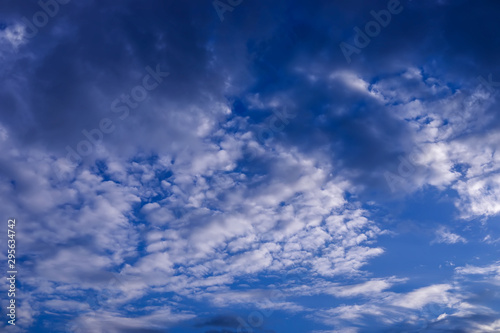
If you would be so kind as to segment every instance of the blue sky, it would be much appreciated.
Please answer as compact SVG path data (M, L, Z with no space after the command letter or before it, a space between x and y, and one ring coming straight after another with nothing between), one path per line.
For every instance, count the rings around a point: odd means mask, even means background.
M223 0L217 1L70 1L66 0L0 1L0 203L4 221L16 217L17 261L16 326L7 324L7 281L1 299L3 332L125 333L138 332L236 333L486 332L500 332L500 178L498 94L500 88L498 3L492 0L276 1ZM7 236L0 256L6 272Z

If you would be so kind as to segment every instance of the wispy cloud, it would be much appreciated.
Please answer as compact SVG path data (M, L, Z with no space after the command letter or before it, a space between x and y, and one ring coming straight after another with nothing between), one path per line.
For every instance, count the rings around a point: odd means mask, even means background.
M445 227L440 227L436 232L436 238L431 242L436 243L454 244L459 243L467 243L466 239L459 235L451 232Z

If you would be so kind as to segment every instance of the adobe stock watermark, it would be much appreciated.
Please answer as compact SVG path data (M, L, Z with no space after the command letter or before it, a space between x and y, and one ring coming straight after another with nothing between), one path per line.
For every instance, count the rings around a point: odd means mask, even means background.
M85 318L95 318L97 315L97 309L104 306L108 300L115 296L109 289L112 288L118 289L123 286L123 282L119 276L115 273L111 273L112 277L107 287L100 293L99 293L94 297L87 297L87 303L94 309L84 314ZM65 327L65 332L70 333L88 333L88 328L80 326L78 318L67 323Z
M290 120L295 118L297 114L289 113L286 110L280 111L273 109L273 116L267 118L266 123L265 121L265 126L259 128L257 132L257 137L260 143L262 143L270 139L276 135L284 130L286 126L290 123Z
M290 120L294 119L297 115L284 110L280 111L273 109L273 115L267 118L264 124L259 127L256 132L256 138L258 143L262 146L266 141L271 139L280 133L290 124ZM252 149L250 149L250 156L245 160L248 162L254 160L258 155L257 149Z
M130 94L123 94L112 102L110 106L111 112L119 114L119 120L125 120L129 115L131 109L136 109L142 101L148 97L149 93L157 88L169 74L168 72L162 72L158 63L155 69L148 66L145 69L148 74L144 75L141 84L137 85L130 90ZM105 134L111 134L117 128L111 118L103 117L99 122L96 128L90 130L84 129L81 132L86 139L83 139L78 142L75 149L67 144L66 149L67 153L66 158L70 161L78 163L82 161L82 157L89 156L102 142Z
M488 76L488 80L487 80L482 76L478 76L477 78L482 85L494 96L495 95L499 92L500 84L500 82L494 82L492 76L491 72Z
M370 11L370 13L375 20L367 22L364 27L364 32L357 26L352 29L356 32L353 42L355 46L352 45L346 42L341 42L339 46L348 64L352 63L351 57L354 53L358 54L366 47L370 44L371 38L375 38L381 33L382 29L388 26L392 19L392 15L400 14L404 9L399 0L388 0L387 9L383 9L378 12Z
M384 176L387 183L390 188L393 194L398 188L403 186L408 183L407 180L415 174L417 166L417 159L420 154L422 154L422 150L417 147L408 155L408 158L406 158L402 155L398 156L399 164L397 170L397 174L388 171L384 172Z
M286 110L280 111L273 109L273 115L267 118L264 124L260 126L257 130L255 135L257 143L261 146L264 145L265 141L270 140L285 129L288 124L290 124L290 120L295 118L296 114L287 112ZM247 146L249 155L245 159L246 163L252 161L258 157L259 155L258 149L253 147Z
M31 20L25 17L21 17L25 27L23 36L29 39L34 38L38 34L39 30L47 25L51 18L53 18L58 14L60 9L60 5L64 5L68 4L72 0L39 0L38 4L42 10L38 11L33 15Z
M263 57L261 57L261 53L267 52L276 41L286 41L284 47L294 48L297 42L298 37L297 30L293 25L287 27L284 29L280 29L278 34L274 36L271 40L267 40L261 43L258 48L251 53L250 56L251 63L255 63L257 67L268 73L277 77L281 76L276 66L272 64ZM289 82L290 82L290 77L283 77ZM276 20L273 16L271 19Z
M265 319L270 317L274 313L274 309L270 308L270 309L259 310L253 311L247 316L246 320L243 318L238 316L237 318L239 325L236 332L239 333L255 333L254 329L259 329L264 325ZM266 298L265 301L267 303L271 303L275 300L285 298L285 294L278 290L272 290L270 297Z
M273 115L267 118L262 126L259 127L256 132L256 136L258 143L262 145L266 141L274 137L285 129L291 122L291 120L296 118L297 114L289 112L285 107L280 110L273 108L272 111ZM282 76L275 66L264 59L259 58L259 52L255 51L251 53L251 61L256 64L258 68L269 74L279 78ZM297 39L297 33L292 25L284 30L280 30L279 34L272 40L284 40L286 45L291 47L295 46ZM263 52L267 51L271 47L271 42L266 41L260 51ZM257 155L256 151L252 151L249 160L253 160ZM289 77L285 76L284 78L287 83L292 83Z
M106 287L101 290L103 291L94 296L89 296L86 300L92 310L83 315L87 318L96 318L98 309L106 305L107 302L115 297L116 297L116 293L111 292L110 289L118 290L122 289L123 291L126 287L125 283L130 282L130 278L128 279L119 275L118 273L110 272L111 277ZM65 333L89 333L87 327L82 327L79 323L78 318L72 320L65 325ZM165 241L161 241L162 249L165 252L167 248L167 245Z
M244 0L224 0L226 1L218 0L214 0L212 4L221 22L225 21L224 20L224 13L228 11L231 12L233 11L235 7L239 6L243 1Z

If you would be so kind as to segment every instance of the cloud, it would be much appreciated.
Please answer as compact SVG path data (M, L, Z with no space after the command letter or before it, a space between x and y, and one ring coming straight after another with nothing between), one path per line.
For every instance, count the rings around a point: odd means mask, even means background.
M465 295L460 293L454 286L445 284L427 286L405 293L382 292L381 294L376 294L365 302L360 304L342 305L326 310L321 310L309 316L314 319L340 330L352 330L356 332L383 331L387 329L392 329L401 331L414 330L423 330L431 328L454 329L456 322L463 321L462 325L475 325L479 322L476 316L488 316L488 321L495 317L491 309L467 303Z
M15 25L10 25L4 29L0 30L0 45L5 43L9 43L11 45L2 45L1 47L4 52L11 48L15 50L21 45L25 43L24 30L22 25L18 24L13 24Z
M98 333L103 332L122 333L135 331L139 330L147 332L159 332L163 331L174 323L194 318L194 314L182 313L175 313L169 309L164 309L155 311L149 315L132 318L128 317L124 317L112 312L108 312L92 313L81 317L76 320L71 322L67 325L67 329L79 332L89 331Z
M220 315L208 319L203 321L198 324L194 326L199 327L213 326L222 327L237 328L240 323L236 317L228 315L224 316Z
M19 316L28 328L40 327L49 318L74 318L73 325L87 332L163 331L202 316L196 304L207 306L214 314L232 309L268 309L302 315L344 332L369 330L371 322L400 331L416 327L467 328L486 331L498 329L497 312L467 283L477 274L493 286L499 274L497 264L477 266L465 263L454 271L461 281L417 281L395 261L387 271L379 261L398 251L379 238L394 231L386 221L395 218L377 208L392 209L412 195L451 197L460 219L493 221L500 211L498 96L477 77L499 72L494 48L498 4L408 2L397 25L390 25L348 68L337 46L371 11L363 1L277 2L267 6L251 1L229 13L222 25L210 3L165 1L146 6L132 2L70 2L34 39L26 39L19 19L40 10L36 3L0 3L0 47L2 64L0 86L0 196L3 210L19 219L18 233L23 255L23 290L19 297ZM117 130L104 137L80 163L67 159L66 145L74 147L105 118L111 119ZM133 88L143 83L149 65L171 73L138 107L125 106ZM473 234L453 234L453 221L440 221L434 243L474 245ZM215 316L206 322L233 329L233 319ZM118 100L130 113L126 120L120 119L113 102ZM285 296L271 297L277 289Z
M351 297L355 296L364 295L376 294L391 287L392 283L388 281L382 280L375 280L371 281L368 281L364 283L358 285L335 288L331 289L327 292L340 297Z
M466 239L457 234L451 232L444 227L440 227L436 232L436 237L433 241L433 243L443 243L447 244L466 243Z
M463 267L458 267L455 269L458 274L469 275L489 275L494 274L492 275L500 276L500 263L496 263L486 266L479 266L467 265Z
M448 291L453 287L450 285L443 284L439 285L435 285L418 289L407 294L402 297L398 297L392 304L403 307L414 309L421 309L426 305L432 302L439 303L445 303L450 302L450 297Z

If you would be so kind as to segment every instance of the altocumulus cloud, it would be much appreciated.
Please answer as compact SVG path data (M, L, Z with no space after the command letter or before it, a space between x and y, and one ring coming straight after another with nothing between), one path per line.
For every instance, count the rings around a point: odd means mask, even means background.
M2 329L17 332L232 332L244 329L257 331L318 332L440 331L493 332L499 328L498 263L490 254L497 251L500 180L498 98L495 89L500 73L494 51L498 51L497 2L402 1L396 6L394 1L318 1L236 2L221 17L211 2L148 1L99 1L67 1L51 2L5 2L0 5L0 105L0 196L5 219L16 216L19 266L16 327L1 321ZM353 27L363 27L373 19L384 27L348 64L338 45L353 38ZM69 159L66 146L77 148L85 133L96 141L91 152ZM105 118L113 122L114 130L101 136L94 131ZM170 75L155 81L154 70Z

